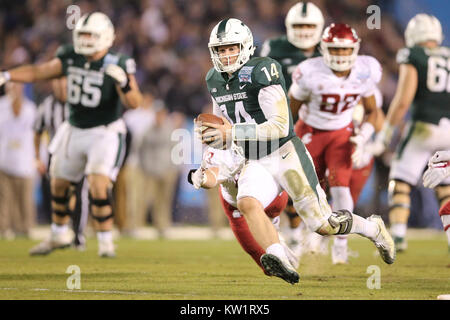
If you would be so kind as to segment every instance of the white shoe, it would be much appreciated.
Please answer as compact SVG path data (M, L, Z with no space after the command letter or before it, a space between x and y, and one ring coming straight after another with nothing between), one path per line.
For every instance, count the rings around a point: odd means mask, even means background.
M112 240L108 241L98 241L98 255L101 257L109 258L113 258L116 256L115 252L115 248L114 244Z
M285 253L288 259L290 264L296 269L299 267L299 260L300 256L295 254L294 251L289 248L281 234L279 234L280 244L283 246L284 250Z
M266 273L271 276L275 276L280 278L291 284L295 284L295 283L299 282L299 275L290 264L289 261L283 261L275 255L271 254L263 254L260 259L262 265Z
M337 264L347 264L348 262L348 249L347 245L339 245L333 244L332 247L331 258L332 256L332 263L336 265Z
M71 246L73 238L70 232L66 232L61 234L51 234L50 238L43 241L37 245L32 248L29 252L30 255L46 255L50 253L56 249L63 249Z
M390 264L394 263L396 256L396 250L394 241L386 228L384 223L382 219L379 215L372 215L366 219L368 220L377 223L378 227L379 227L379 231L376 237L372 240L377 248L382 258L385 263Z

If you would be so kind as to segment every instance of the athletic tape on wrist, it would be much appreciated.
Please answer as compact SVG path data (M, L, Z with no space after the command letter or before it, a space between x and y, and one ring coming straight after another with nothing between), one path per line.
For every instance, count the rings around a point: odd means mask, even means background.
M257 139L257 124L247 123L237 123L239 124L234 124L232 128L232 139L235 141L256 141Z

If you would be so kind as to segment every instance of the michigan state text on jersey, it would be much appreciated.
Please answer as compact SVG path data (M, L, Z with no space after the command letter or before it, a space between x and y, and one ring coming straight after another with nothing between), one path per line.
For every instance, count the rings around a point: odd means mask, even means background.
M225 73L218 72L214 67L207 74L206 79L208 90L213 98L213 102L216 107L232 124L239 123L254 123L259 124L268 121L266 115L260 105L261 101L260 97L261 89L273 85L280 85L286 93L284 79L280 64L271 58L263 57L252 58L230 77ZM269 141L261 143L247 141L244 148L246 157L258 159L272 152L296 135L293 130L293 123L291 114L286 110L289 114L289 132L287 136L279 139L276 143Z

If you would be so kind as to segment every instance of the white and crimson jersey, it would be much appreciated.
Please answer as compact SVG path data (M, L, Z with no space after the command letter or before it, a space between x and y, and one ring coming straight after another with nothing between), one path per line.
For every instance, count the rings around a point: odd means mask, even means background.
M374 58L370 56L358 56L354 64L348 77L337 77L329 67L324 62L323 57L318 57L306 60L298 65L292 76L293 82L289 90L290 94L297 100L306 102L300 110L299 116L306 124L314 128L324 130L336 130L341 129L349 125L352 120L353 108L357 104L361 97L368 97L374 95L377 89L376 85L380 81L382 73L382 68L378 61Z

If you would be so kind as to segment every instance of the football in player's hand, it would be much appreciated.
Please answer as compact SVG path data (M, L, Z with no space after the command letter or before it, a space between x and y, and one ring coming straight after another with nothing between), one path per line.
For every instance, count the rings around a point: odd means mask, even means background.
M224 124L223 119L213 114L203 113L199 115L198 115L196 119L196 122L200 124L206 123L223 124ZM211 130L211 128L210 128L203 130L203 133L205 133Z
M209 132L215 129L204 126L204 123L220 124L224 124L223 120L219 117L214 115L214 114L203 113L199 115L198 115L195 121L197 127L196 132L197 130L198 134L202 135ZM207 142L203 141L203 143L209 144L213 141Z
M218 124L224 124L223 119L213 114L203 113L199 115L198 115L196 119L196 121L201 122L213 123Z

